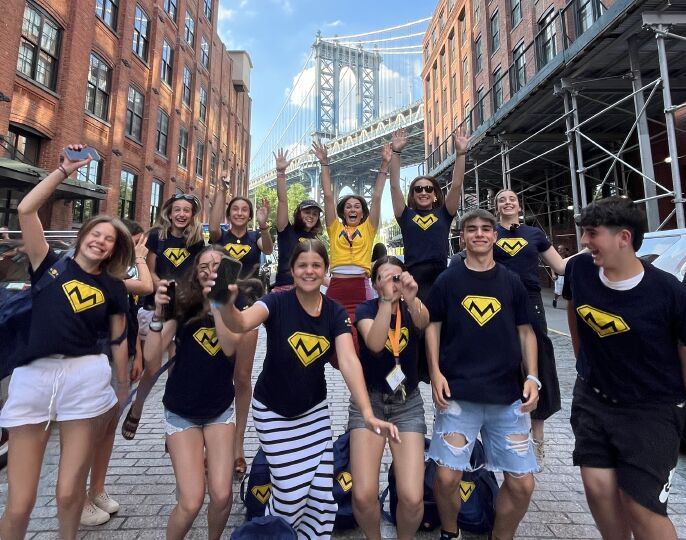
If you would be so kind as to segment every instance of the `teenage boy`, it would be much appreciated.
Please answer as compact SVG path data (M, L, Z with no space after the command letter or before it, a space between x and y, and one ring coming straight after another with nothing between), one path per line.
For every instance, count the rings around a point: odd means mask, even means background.
M540 382L537 377L537 359L536 338L529 321L527 292L518 276L493 260L493 246L497 238L495 216L480 209L466 213L461 222L461 234L466 246L466 257L463 264L453 264L437 278L426 304L431 317L426 342L433 396L437 410L432 439L428 455L437 465L434 489L442 526L441 540L461 538L456 522L460 507L459 485L464 470L470 470L470 458L478 433L482 434L488 469L506 472L496 503L496 519L492 539L511 540L527 510L534 487L533 472L538 470L529 432L531 425L529 414L537 405ZM522 390L522 368L525 376Z
M565 298L569 299L568 316L577 363L578 376L574 390L570 421L575 435L574 464L580 467L587 500L599 531L605 540L629 540L632 532L636 540L677 540L676 532L667 515L667 501L678 456L680 439L686 416L683 371L686 361L686 289L674 276L639 260L635 255L642 243L645 227L643 213L630 199L611 197L591 204L582 210L578 223L583 228L582 243L591 252L569 259L565 274Z

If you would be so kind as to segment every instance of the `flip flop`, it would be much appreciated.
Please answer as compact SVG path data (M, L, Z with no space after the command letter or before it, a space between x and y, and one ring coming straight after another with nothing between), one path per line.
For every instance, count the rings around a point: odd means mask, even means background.
M234 472L238 480L242 480L245 475L247 471L247 463L244 457L237 457L234 462Z
M129 440L133 440L135 436L140 422L140 418L135 418L132 414L132 410L130 408L122 425L121 432L124 439Z

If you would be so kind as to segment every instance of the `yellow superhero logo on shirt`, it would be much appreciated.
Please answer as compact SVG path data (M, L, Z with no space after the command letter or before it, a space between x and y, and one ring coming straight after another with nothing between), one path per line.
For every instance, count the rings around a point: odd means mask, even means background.
M295 332L288 338L288 342L298 358L305 367L309 365L319 358L329 349L330 345L329 341L324 337L302 332Z
M422 230L426 230L439 220L433 213L424 216L418 215L420 214L415 215L412 221L419 226Z
M224 248L229 256L237 260L241 259L250 252L252 246L244 244L239 244L229 243L224 246Z
M256 499L262 504L266 504L269 499L271 495L272 488L270 483L265 485L254 486L251 490L251 492Z
M74 312L78 313L89 309L104 303L105 299L103 292L99 289L76 280L70 280L62 285L62 289L67 297Z
M401 353L406 347L409 341L409 331L407 327L401 327L401 333L399 341L399 353ZM392 346L389 338L387 338L385 345L386 349L393 354Z
M514 256L518 253L527 245L528 245L528 241L522 238L502 238L497 241L496 244L499 247L509 255Z
M176 267L180 266L190 255L189 251L185 248L170 248L172 247L166 249L162 254Z
M466 503L474 491L476 487L475 482L465 481L460 481L459 487L460 497L463 503Z
M216 329L212 328L202 327L196 331L193 335L194 338L203 349L211 356L215 356L220 349L220 346L218 338L216 334Z
M343 471L337 475L336 479L338 483L345 493L352 489L352 477L351 472Z
M598 309L586 304L576 308L577 313L582 320L602 338L612 335L629 331L629 327L622 317Z
M501 304L496 298L483 296L469 295L463 299L461 304L480 326L483 326L491 320L501 309Z

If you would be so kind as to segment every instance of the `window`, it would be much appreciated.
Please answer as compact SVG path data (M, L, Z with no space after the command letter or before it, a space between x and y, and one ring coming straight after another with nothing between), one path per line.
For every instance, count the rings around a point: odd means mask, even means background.
M439 30L441 31L444 29L445 25L445 11L441 11L440 15L439 16Z
M479 0L474 0L473 9L473 20L474 24L476 24L480 22L480 5Z
M510 80L511 92L514 93L523 87L526 83L526 61L524 48L524 44L522 42L514 49L512 54L513 60L511 75Z
M432 47L434 47L436 46L437 38L437 32L435 28L434 28L431 35L431 41Z
M458 27L460 38L460 42L463 47L466 43L467 37L467 32L465 12L464 9L460 14L458 20Z
M442 111L444 115L447 113L447 88L443 86L442 93Z
M212 20L212 0L205 0L203 1L204 7L204 14L206 18L210 21Z
M490 52L491 54L499 48L500 44L500 40L499 21L498 12L493 14L490 20L491 42L491 48Z
M440 111L439 106L438 99L436 99L434 105L434 121L437 125L438 124L440 119Z
M200 94L199 105L199 117L201 121L205 122L207 114L207 92L202 86L199 93Z
M120 179L120 192L118 206L118 215L120 218L135 219L135 199L137 180L137 175L134 173L125 169L122 169Z
M539 32L536 37L538 52L538 62L539 68L552 60L556 54L556 43L555 12L551 9L539 22Z
M156 141L156 150L161 154L167 156L168 126L169 128L169 117L162 109L158 109Z
M217 157L215 152L211 153L210 168L210 180L213 184L217 184L216 183L217 174L216 176ZM216 139L215 142L217 142Z
M147 62L148 58L150 20L140 6L136 5L133 36L133 52L143 60Z
M74 199L72 207L72 221L78 223L82 223L98 213L98 201L91 199ZM77 170L77 180L93 184L100 184L101 179L102 161L92 161L86 166L82 167Z
M118 9L119 0L96 0L95 5L95 13L103 22L113 30L116 30L117 25Z
M150 210L150 226L153 226L159 213L159 210L162 205L163 197L163 193L164 185L160 180L154 179L152 183L151 189Z
M197 177L203 177L204 155L204 144L199 141L196 145L195 168L195 173Z
M181 126L179 134L178 152L177 161L178 165L184 168L187 168L188 141L188 130L182 127Z
M496 110L502 106L504 101L503 92L503 81L502 72L499 66L493 73L493 80L492 91L494 110Z
M91 52L90 60L85 107L87 111L103 120L107 121L108 115L109 100L111 88L111 68L97 55Z
M484 120L484 100L485 102L484 96L485 92L482 86L477 92L476 98L477 102L475 110L475 120L477 126L482 124Z
M185 16L185 20L184 37L187 43L192 47L194 47L195 25L194 19L193 19L188 11L186 11Z
M424 61L427 62L430 55L429 45L427 43L424 48Z
M126 119L125 134L139 141L142 139L142 129L144 109L144 95L138 91L133 87L129 85Z
M429 103L431 100L431 82L430 78L428 78L425 80L426 92L426 99Z
M39 154L41 138L32 133L12 125L10 125L8 131L7 139L11 146L10 151L10 158L32 165L38 165Z
M455 58L455 44L454 33L451 33L449 36L448 50L449 58L449 63L453 62Z
M434 63L433 68L433 75L432 80L433 78L434 93L436 93L438 88L438 83L439 77L437 65L438 64Z
M464 121L465 129L468 133L472 131L471 111L470 111L469 107L469 103L466 103L464 107Z
M600 0L576 0L576 21L578 34L581 34L587 30L604 12L604 6Z
M201 45L200 49L201 57L201 63L205 68L209 69L209 44L203 35L201 38Z
M511 26L514 28L521 21L522 17L521 0L510 0L511 12Z
M463 89L468 88L469 84L469 76L468 61L466 56L462 61L462 77Z
M451 79L451 101L454 102L457 100L457 85L456 74L453 73Z
M176 22L177 14L177 0L164 0L163 5L164 3L164 9L168 14L172 20Z
M456 0L448 0L448 12L451 12L455 5Z
M161 73L160 77L163 82L170 86L172 85L173 71L173 66L174 52L171 45L164 39L161 58Z
M31 3L27 1L23 16L22 31L17 62L17 70L42 85L54 90L56 86L61 34L61 30L57 23Z
M192 72L188 66L184 66L183 80L182 99L183 103L190 107L191 99Z
M478 36L474 43L475 67L475 73L481 73L483 66L483 55L482 40L481 35Z
M444 48L440 53L440 61L441 77L445 77L447 73L446 71L445 50Z

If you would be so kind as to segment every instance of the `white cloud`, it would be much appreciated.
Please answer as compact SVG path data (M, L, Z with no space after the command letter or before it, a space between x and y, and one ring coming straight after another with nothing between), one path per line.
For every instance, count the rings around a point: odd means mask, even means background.
M313 87L315 80L315 67L311 66L294 76L292 86L284 90L287 97L290 92L290 104L301 107L310 109L314 107L314 98Z
M234 18L236 14L236 11L231 9L227 8L220 4L218 10L218 21L228 21Z
M241 9L247 6L248 4L248 0L241 0L239 4L239 8L241 8Z
M336 20L331 22L329 22L325 23L324 26L332 28L339 27L343 25L345 23L339 19Z
M293 14L294 10L293 6L290 0L272 0L272 2L280 7L286 14L291 15Z

